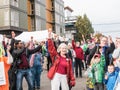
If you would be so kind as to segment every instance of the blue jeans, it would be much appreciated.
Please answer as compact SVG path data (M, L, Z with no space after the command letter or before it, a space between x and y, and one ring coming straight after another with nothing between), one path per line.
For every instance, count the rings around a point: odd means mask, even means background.
M104 86L103 83L96 83L94 87L94 90L104 90Z
M33 90L33 84L32 75L33 77L31 70L29 69L18 69L17 74L17 79L16 84L17 90L23 90L22 86L23 78L24 76L28 84L28 90Z
M33 87L40 87L40 82L41 80L40 79L42 70L42 66L41 65L38 65L34 66L31 68L33 76Z
M93 90L95 89L91 89L87 87L87 90Z

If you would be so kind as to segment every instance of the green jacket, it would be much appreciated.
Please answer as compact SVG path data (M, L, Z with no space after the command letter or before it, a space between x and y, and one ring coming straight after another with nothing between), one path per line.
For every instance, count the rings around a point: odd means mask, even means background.
M93 64L92 69L93 79L94 83L102 83L104 78L104 73L105 63L105 59L104 55L101 55L100 60L100 62L98 63Z
M42 55L45 56L46 56L47 50L45 45L43 45L42 48Z
M83 46L83 51L85 52L87 50L88 46L89 45L85 44Z

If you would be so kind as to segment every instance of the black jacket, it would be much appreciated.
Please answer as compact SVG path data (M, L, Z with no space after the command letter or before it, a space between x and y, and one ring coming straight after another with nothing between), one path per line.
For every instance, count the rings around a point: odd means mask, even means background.
M18 65L18 61L20 60L18 60L21 54L25 52L23 51L26 51L26 55L27 57L25 58L29 58L29 54L30 55L40 50L41 48L41 46L38 46L38 47L32 50L26 49L28 48L23 48L19 50L18 49L14 49L12 54L14 59L14 61L11 66L8 72L9 78L9 82L10 86L9 84L9 90L16 90L16 74Z
M114 43L112 43L111 42L110 47L105 48L105 50L104 55L105 53L106 66L108 66L110 62L109 58L109 54L110 54L114 51L115 47ZM97 47L96 45L90 52L89 56L88 57L88 65L90 65L91 60L95 53L96 53Z
M26 52L26 56L28 56L25 58L29 58L30 55L33 54L41 49L41 46L36 47L35 49L31 49L31 50L27 48L23 48L18 50L18 49L13 50L13 54L12 52L13 57L19 57L22 53Z

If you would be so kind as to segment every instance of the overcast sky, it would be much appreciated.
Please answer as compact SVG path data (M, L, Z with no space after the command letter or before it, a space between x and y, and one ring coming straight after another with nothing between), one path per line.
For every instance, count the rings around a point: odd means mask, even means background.
M75 11L71 14L74 15L82 15L86 13L88 17L91 21L93 24L106 23L113 23L120 22L120 0L63 0L65 4L65 6L69 6Z

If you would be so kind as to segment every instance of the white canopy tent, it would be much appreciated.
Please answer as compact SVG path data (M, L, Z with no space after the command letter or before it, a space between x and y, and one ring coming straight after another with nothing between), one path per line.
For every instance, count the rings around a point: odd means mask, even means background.
M40 41L46 41L46 40L48 37L48 30L43 30L41 31L36 31L28 32L24 32L19 35L15 37L15 39L20 40L24 42L29 42L31 39L31 35L33 38L33 40ZM63 40L68 41L68 38L66 38L59 36L60 41L65 41ZM3 39L3 35L0 35L0 41L1 43ZM52 34L53 38L55 34L53 32ZM4 41L7 41L7 37L6 40Z
M24 32L15 38L15 39L20 40L26 42L30 41L31 36L33 36L33 39L37 41L43 41L44 40L45 41L47 37L48 39L48 30L41 30L43 31L38 31L28 32ZM64 38L60 36L59 37L59 38L62 42L64 39ZM65 38L66 41L69 41L67 40L69 39ZM53 35L54 37L54 33L52 33Z
M43 31L38 31L28 32L24 32L18 36L16 37L15 38L15 39L20 40L26 42L30 41L31 36L32 36L34 40L39 41L47 40L45 39L48 38L48 30L41 30Z
M3 35L0 34L0 41L1 43L3 39Z

